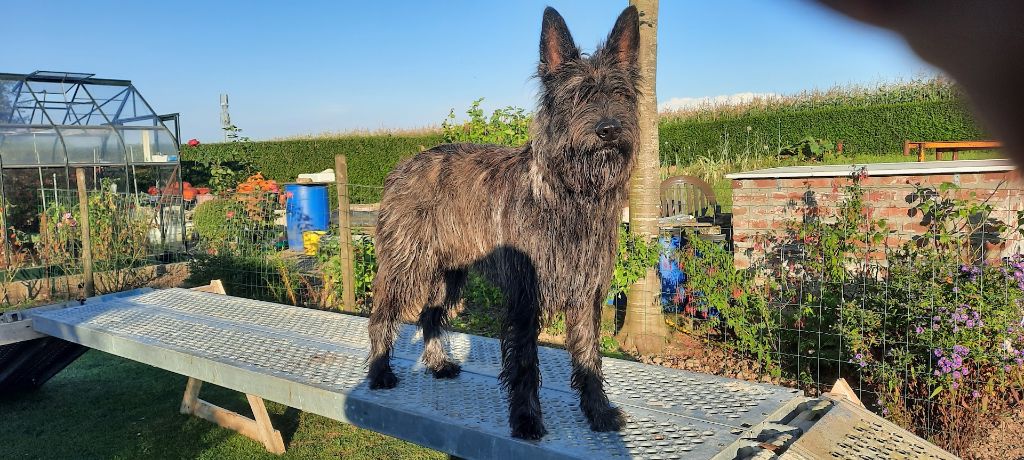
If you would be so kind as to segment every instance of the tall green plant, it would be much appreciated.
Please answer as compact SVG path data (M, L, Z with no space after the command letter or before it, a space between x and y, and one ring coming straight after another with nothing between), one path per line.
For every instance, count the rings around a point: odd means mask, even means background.
M467 143L490 144L510 146L520 146L527 142L529 134L530 116L521 108L511 106L494 110L490 117L486 117L480 105L484 98L479 98L473 102L466 112L469 118L464 121L457 121L453 108L448 116L442 123L442 134L445 142L452 143Z

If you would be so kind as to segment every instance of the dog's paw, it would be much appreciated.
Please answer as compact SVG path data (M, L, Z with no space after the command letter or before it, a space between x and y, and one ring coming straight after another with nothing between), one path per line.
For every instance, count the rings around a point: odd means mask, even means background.
M399 379L395 375L391 369L387 369L376 373L378 374L370 376L370 389L376 390L379 389L390 389L397 386Z
M586 414L592 431L599 432L620 431L625 425L627 420L624 412L618 408L610 406L605 407L605 408Z
M435 369L431 369L431 372L436 379L452 379L458 376L461 372L461 366L450 361L446 361Z
M516 438L528 440L539 440L548 433L540 416L532 416L528 414L521 414L514 417L511 421L511 428L512 426L511 436Z

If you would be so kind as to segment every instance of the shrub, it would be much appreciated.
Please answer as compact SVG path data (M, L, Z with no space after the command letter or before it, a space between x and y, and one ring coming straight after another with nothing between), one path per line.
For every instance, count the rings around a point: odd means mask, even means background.
M199 237L208 242L224 242L233 236L232 227L228 222L234 213L241 212L241 207L232 199L215 199L198 204L194 210L192 218L195 230Z
M468 120L460 123L456 121L454 109L451 110L448 116L442 123L442 135L446 143L471 143L492 144L510 146L520 146L527 142L529 133L530 117L524 109L510 106L503 109L498 109L494 111L489 119L484 117L484 111L479 107L484 98L479 98L472 103L471 107L467 110Z

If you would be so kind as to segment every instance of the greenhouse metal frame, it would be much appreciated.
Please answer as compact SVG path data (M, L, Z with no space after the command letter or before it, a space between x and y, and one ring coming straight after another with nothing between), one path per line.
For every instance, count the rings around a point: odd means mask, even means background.
M158 223L161 242L168 242L166 233L183 236L184 220L181 191L178 113L159 115L129 80L95 78L94 74L66 72L37 71L29 74L0 73L0 192L3 222L6 227L32 233L39 230L40 211L55 201L75 202L76 169L85 170L85 187L92 191L105 190L133 200L141 199L159 208Z

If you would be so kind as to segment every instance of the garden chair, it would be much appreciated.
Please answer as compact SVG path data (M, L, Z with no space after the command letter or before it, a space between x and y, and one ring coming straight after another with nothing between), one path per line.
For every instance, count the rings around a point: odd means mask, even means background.
M670 217L684 215L692 216L696 219L711 218L721 214L714 192L708 183L697 177L681 175L665 179L660 185L661 209L661 217Z
M661 218L663 230L667 230L671 233L678 234L685 228L691 228L697 230L701 227L711 227L719 230L709 233L698 231L701 238L713 241L724 242L727 238L720 230L722 226L727 226L727 216L723 215L712 188L708 183L697 177L681 175L665 179L660 186Z

